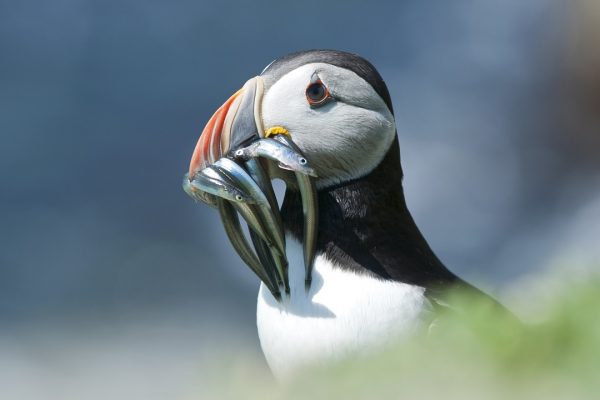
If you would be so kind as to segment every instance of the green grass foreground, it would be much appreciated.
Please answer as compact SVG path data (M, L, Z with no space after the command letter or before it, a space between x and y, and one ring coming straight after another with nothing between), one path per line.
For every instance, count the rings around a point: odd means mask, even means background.
M453 293L453 304L459 303L464 310L459 314L447 312L441 315L435 329L401 341L377 353L346 360L337 364L307 371L288 384L278 385L258 362L232 361L230 357L215 374L214 385L202 398L303 399L528 399L600 399L600 279L594 279L584 283L565 285L543 307L544 319L539 322L522 324L463 293Z

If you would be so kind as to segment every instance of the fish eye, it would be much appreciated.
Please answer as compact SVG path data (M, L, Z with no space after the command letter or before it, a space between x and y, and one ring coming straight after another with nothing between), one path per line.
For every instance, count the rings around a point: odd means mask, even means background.
M299 161L299 162L301 165L305 165L307 162L308 161L304 158L300 158Z
M320 79L315 82L310 83L306 89L306 96L307 100L311 107L318 107L328 102L332 98L327 88Z
M243 199L244 198L240 195L239 194L235 195L236 200L238 201L242 201Z

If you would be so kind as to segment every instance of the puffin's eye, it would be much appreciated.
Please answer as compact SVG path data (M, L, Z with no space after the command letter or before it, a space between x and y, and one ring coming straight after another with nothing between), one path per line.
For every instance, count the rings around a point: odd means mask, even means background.
M326 86L318 79L316 82L309 84L306 90L306 96L307 100L311 107L318 107L328 102L332 98Z

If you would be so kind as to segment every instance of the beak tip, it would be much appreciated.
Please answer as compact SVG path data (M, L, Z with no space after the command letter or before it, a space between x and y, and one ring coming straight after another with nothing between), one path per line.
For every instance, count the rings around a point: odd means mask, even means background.
M190 166L186 175L190 181L191 181L196 174L200 169L199 163L195 162L194 163L194 159L190 165Z

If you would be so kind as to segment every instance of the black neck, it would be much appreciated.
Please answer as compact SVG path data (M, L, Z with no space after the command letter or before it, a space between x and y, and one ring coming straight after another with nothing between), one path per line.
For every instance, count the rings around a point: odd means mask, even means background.
M435 255L419 231L407 208L402 187L402 174L397 137L387 154L378 167L365 177L324 189L318 191L319 211L319 226L317 244L317 253L323 253L340 267L362 273L370 273L382 278L429 287L458 279L448 271ZM297 239L301 240L303 223L301 200L298 191L289 189L286 193L282 209L282 215L286 230L290 231Z

